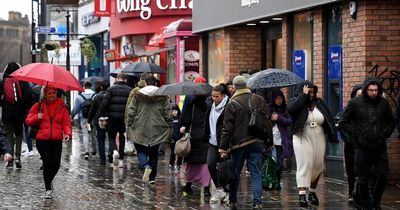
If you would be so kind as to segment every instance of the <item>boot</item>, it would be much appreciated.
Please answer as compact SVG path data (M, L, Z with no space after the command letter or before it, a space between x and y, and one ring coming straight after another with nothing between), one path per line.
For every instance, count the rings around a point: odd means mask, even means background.
M191 182L187 182L186 185L182 188L183 194L183 196L187 196L193 194L193 191L191 187L192 183Z
M300 207L308 208L308 202L306 198L306 194L299 194L299 201Z

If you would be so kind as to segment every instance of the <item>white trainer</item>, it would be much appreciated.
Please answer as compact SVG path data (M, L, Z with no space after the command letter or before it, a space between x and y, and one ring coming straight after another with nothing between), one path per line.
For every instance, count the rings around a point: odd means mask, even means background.
M217 189L213 194L210 200L210 203L215 204L215 203L219 203L221 201L225 199L226 195L226 193L222 190L224 189Z
M118 165L119 168L124 168L124 164L123 160L119 160Z
M144 183L149 183L149 179L150 179L149 177L152 171L152 168L149 166L147 166L145 170L143 175L142 180Z
M117 150L114 150L113 153L113 163L116 167L119 163L118 158L119 160L119 154Z

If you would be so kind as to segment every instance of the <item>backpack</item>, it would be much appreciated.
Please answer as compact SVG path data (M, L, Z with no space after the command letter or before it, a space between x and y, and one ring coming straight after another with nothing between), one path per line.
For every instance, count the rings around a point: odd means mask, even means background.
M4 95L3 99L6 103L7 104L14 104L22 100L22 91L19 83L17 79L13 78L9 77L11 78L6 78L4 82L4 88L3 86Z
M92 94L91 98L89 99L85 98L85 97L82 93L81 96L84 100L84 102L82 104L82 114L83 118L88 118L89 116L90 109L92 104L92 100L95 94Z

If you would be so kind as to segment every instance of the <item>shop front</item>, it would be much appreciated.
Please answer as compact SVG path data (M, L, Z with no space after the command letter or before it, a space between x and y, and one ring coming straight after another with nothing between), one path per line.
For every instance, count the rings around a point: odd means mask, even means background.
M176 39L167 42L166 37L166 28L172 23L181 19L190 19L192 14L192 9L193 5L191 0L180 1L162 0L157 1L153 0L149 1L145 4L141 1L135 1L115 0L115 16L111 16L110 27L110 32L111 44L110 49L106 50L106 55L107 59L111 64L111 69L118 69L123 68L133 62L152 62L157 64L167 71L165 74L156 75L162 84L179 81L180 77L176 77L177 67L177 60L179 54L177 47Z

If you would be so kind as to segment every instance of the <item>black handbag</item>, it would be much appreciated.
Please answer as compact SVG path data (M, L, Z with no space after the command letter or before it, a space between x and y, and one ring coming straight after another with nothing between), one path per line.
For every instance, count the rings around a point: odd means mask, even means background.
M222 162L217 163L216 170L217 168L217 177L220 185L225 189L227 189L226 186L235 180L235 172L233 160L229 157L230 158L227 157L223 158Z
M249 121L248 126L249 133L263 140L267 138L268 137L268 133L266 132L268 123L268 119L267 114L264 110L254 109L252 105L251 99L253 94L250 94L248 101L248 102L250 117Z

